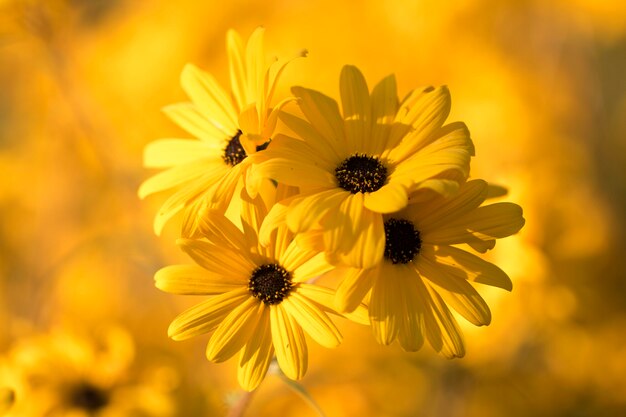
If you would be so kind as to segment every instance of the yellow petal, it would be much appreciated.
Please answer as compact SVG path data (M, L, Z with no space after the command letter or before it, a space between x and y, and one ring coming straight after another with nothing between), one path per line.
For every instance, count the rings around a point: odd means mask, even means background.
M371 289L373 284L372 279L372 274L377 274L379 269L377 267L366 270L355 268L338 268L338 273L340 273L343 279L337 287L334 304L339 312L352 311L360 305L366 295Z
M510 291L512 290L512 284L511 280L505 272L497 266L461 249L449 246L438 246L432 250L437 263L441 267L446 267L449 274L459 278L487 285L498 287ZM428 248L425 244L422 248L422 252Z
M453 198L444 198L440 196L411 206L410 212L412 218L414 218L422 233L428 233L428 231L437 229L447 224L452 219L470 212L480 206L486 198L487 192L487 183L482 180L472 180L464 184Z
M377 213L391 213L399 211L408 205L408 195L406 189L401 185L393 182L385 185L375 192L368 193L364 193L364 201L363 203L366 208Z
M210 116L205 114L193 103L179 103L164 107L163 111L171 120L190 134L208 144L222 148L224 147L227 141L237 133L237 129L228 128L220 124L215 125Z
M323 311L340 315L356 323L366 325L370 324L367 307L363 302L354 311L350 312L338 313L333 306L335 298L335 291L317 284L308 284L302 283L298 285L298 292L317 304Z
M524 224L524 220L521 207L512 203L496 203L489 205L480 207L464 215L456 217L451 221L438 229L430 231L424 234L424 240L436 244L453 244L464 243L475 238L487 240L506 237L514 234L519 231Z
M249 253L238 251L223 245L218 242L212 243L199 240L180 238L177 243L192 259L202 267L215 273L225 276L234 276L246 279L257 266L250 258Z
M418 261L415 265L421 276L429 281L432 289L439 293L446 302L449 305L471 323L477 326L488 325L491 321L491 313L487 304L474 288L465 280L447 274L446 269L442 268L427 256L420 254Z
M237 251L246 252L250 247L242 231L236 226L223 214L214 210L208 210L198 219L198 226L201 234L211 242L220 246L226 246Z
M391 125L396 115L398 108L398 104L396 80L394 74L386 77L377 84L372 91L371 96L371 122L370 144L372 155L381 155L388 145L388 140L391 130Z
M224 170L224 163L218 159L213 157L207 158L206 157L196 161L168 169L149 178L140 185L138 192L139 197L142 199L149 195L175 187L185 183L191 182L196 179L211 176L218 177Z
M234 277L230 275L225 276L214 272L206 270L196 265L172 265L163 268L156 272L155 277L155 283L156 287L163 291L175 294L206 295L213 294L219 294L237 289L247 285L247 280L240 277Z
M350 193L339 189L334 188L328 190L306 194L304 193L292 199L286 217L288 228L296 233L307 231L318 223L323 216L330 212L334 216L339 207L343 206L345 201L349 199ZM345 214L339 216L345 220Z
M144 149L144 166L147 168L161 168L190 163L205 158L213 156L220 151L215 147L211 147L206 143L200 142L195 140L179 139L163 139L150 142Z
M251 34L246 46L246 58L247 78L248 96L251 101L255 102L260 109L265 109L265 103L266 95L264 89L264 79L266 72L266 67L263 44L265 28L259 27Z
M289 378L295 380L301 379L306 372L308 364L308 351L303 331L294 318L289 314L285 310L280 304L270 305L270 316L272 335L272 339L275 350L278 363L284 374Z
M303 140L312 150L312 154L317 159L325 160L335 167L349 155L343 139L334 136L330 137L323 136L309 123L306 120L283 111L279 113L279 117L286 126L295 133L297 137Z
M244 58L244 49L242 40L238 33L231 29L227 33L227 49L229 65L231 89L237 105L238 109L241 109L250 102L247 92L247 85L246 68Z
M168 336L175 340L184 340L195 336L213 331L218 324L222 322L229 313L247 299L251 298L247 287L234 291L214 296L203 302L183 312L173 320L168 329Z
M364 152L368 154L372 151L371 142L369 136L369 124L370 100L368 88L365 79L360 71L354 66L347 65L342 68L340 79L340 90L342 105L345 131L350 153L355 152Z
M456 321L442 299L436 292L429 288L420 280L416 280L420 302L422 305L427 306L424 311L425 334L431 346L438 352L448 358L461 357L465 355L465 348L462 333Z
M413 127L411 141L419 143L427 138L432 132L441 127L449 114L451 103L449 91L445 86L436 88L430 87L414 90L401 104L395 119L396 124L392 129L390 142L394 144L399 143L402 138L406 133L405 125Z
M363 193L350 194L341 204L339 210L326 218L323 225L327 230L324 238L328 259L334 264L362 268L369 268L375 266L382 260L385 244L385 236L382 215L371 211L363 207Z
M236 112L227 93L223 90L212 76L191 64L187 64L184 68L181 75L181 85L187 94L198 107L204 115L211 119L212 123L221 130L228 132L236 132L239 128L237 123Z
M313 303L303 296L298 294L297 290L291 293L281 304L287 313L292 316L305 332L321 345L328 348L333 348L340 345L342 338L340 332L329 317Z
M305 261L300 263L297 267L293 269L294 273L294 277L293 278L294 282L306 282L320 276L333 269L334 267L327 262L324 253L314 251L315 256L311 256ZM294 241L293 246L300 246ZM292 263L296 265L296 262ZM287 266L287 263L283 264Z
M330 140L337 141L343 140L345 136L343 129L343 120L339 112L337 102L331 98L319 92L301 87L292 87L292 93L299 99L298 102L300 108L307 119L318 133ZM345 150L342 154L346 154Z
M391 344L397 336L400 324L402 307L401 301L401 291L399 288L399 280L403 280L402 273L409 274L407 267L394 265L390 266L385 266L377 276L373 284L370 301L369 310L371 324L374 335L378 343L385 345Z
M227 360L240 350L250 339L260 319L262 310L264 307L262 303L255 298L251 296L241 304L232 310L217 328L211 337L206 350L206 355L207 359L213 362L222 362Z
M421 304L415 283L416 279L410 279L405 282L403 290L401 293L403 301L402 300L403 309L402 318L398 335L398 340L403 350L410 352L416 352L422 348L424 341L424 336L425 318L423 310L425 306Z
M238 380L243 389L247 391L252 391L257 388L264 378L266 374L273 357L274 351L272 344L269 312L269 308L263 308L259 321L250 338L241 352L239 360L238 375Z

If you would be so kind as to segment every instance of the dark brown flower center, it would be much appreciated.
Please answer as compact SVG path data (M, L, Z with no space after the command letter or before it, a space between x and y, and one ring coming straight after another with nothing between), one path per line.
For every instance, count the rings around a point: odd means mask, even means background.
M422 243L419 231L415 229L414 224L408 220L392 218L384 222L385 238L385 249L384 256L394 264L400 263L405 264L412 261L419 252L421 248Z
M293 286L291 273L278 264L264 264L254 270L249 282L248 288L252 295L262 301L267 305L276 304L280 303L290 292Z
M339 186L345 190L355 194L359 192L363 193L376 191L384 185L387 179L387 169L377 158L362 154L355 154L345 160L335 168L335 175Z
M92 412L99 410L104 407L109 403L109 395L106 391L87 382L81 382L70 391L69 400L70 404L74 407Z
M240 163L246 158L247 154L240 141L240 136L242 135L242 131L238 130L236 134L230 139L224 150L223 159L225 163L231 166L234 166ZM266 149L271 141L268 141L256 147L256 152L261 151Z

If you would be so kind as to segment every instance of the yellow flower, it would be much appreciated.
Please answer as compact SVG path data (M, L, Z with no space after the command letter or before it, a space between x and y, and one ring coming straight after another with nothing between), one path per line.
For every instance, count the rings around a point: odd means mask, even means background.
M506 273L496 266L456 246L464 243L480 253L495 247L495 239L509 236L519 231L524 224L521 208L516 204L504 202L481 206L487 196L488 186L484 181L474 180L464 184L454 198L437 197L426 201L415 202L402 211L384 216L385 244L382 250L383 261L372 269L340 268L330 273L342 279L336 291L336 306L340 312L355 309L369 292L369 314L373 332L378 342L387 346L397 338L405 351L418 351L426 337L434 349L447 357L463 357L465 350L461 332L447 305L476 326L488 325L492 319L489 308L472 284L477 283L512 290L512 284Z
M253 172L257 175L300 188L301 193L277 205L270 216L275 225L285 220L291 230L298 233L314 229L321 230L329 261L357 267L372 267L381 261L384 247L383 214L402 210L408 203L408 195L420 189L431 189L443 194L453 193L468 175L473 146L466 126L460 122L443 125L450 108L450 96L446 87L416 89L401 104L397 99L395 76L389 76L376 85L370 94L363 75L354 66L344 66L340 80L342 114L334 100L316 91L298 87L291 88L307 121L283 112L280 117L298 137L276 135L269 149L255 156Z
M264 28L257 28L250 37L245 50L239 35L231 29L227 35L227 41L231 86L231 94L227 93L211 75L190 64L185 67L181 76L181 85L192 101L168 106L163 110L172 120L197 139L161 139L147 145L144 154L144 165L149 168L168 168L143 182L138 192L141 198L157 192L174 189L174 193L164 202L156 216L154 224L155 231L158 235L166 222L182 209L187 208L183 229L183 235L192 235L195 231L197 214L207 206L225 211L237 187L238 182L246 177L249 164L247 156L265 148L275 127L278 110L288 99L284 100L274 108L270 108L277 80L288 61L275 61L266 66L263 45Z
M169 391L158 381L139 378L133 367L134 345L128 334L121 329L109 328L101 336L93 339L80 336L75 333L61 330L20 340L0 362L0 379L10 384L14 391L11 397L12 406L4 416L14 417L107 417L144 416L163 417L175 415L174 404Z
M156 286L164 291L179 294L213 295L210 298L182 313L170 324L169 335L177 341L213 331L205 354L210 361L223 362L239 352L238 381L243 388L250 391L256 388L264 378L274 354L282 371L290 379L301 379L307 370L307 348L303 332L325 347L336 347L341 341L341 334L328 316L335 295L332 290L306 282L332 269L321 252L302 250L293 239L293 235L285 226L274 230L268 246L259 245L257 233L264 218L275 197L271 196L274 187L270 184L269 191L263 191L253 200L242 191L241 230L222 214L211 210L200 219L199 228L205 240L181 239L177 242L194 260L198 265L175 265L166 267L155 273ZM367 324L368 320L364 308L359 307L352 319ZM280 198L286 196L284 187L279 186L277 193Z

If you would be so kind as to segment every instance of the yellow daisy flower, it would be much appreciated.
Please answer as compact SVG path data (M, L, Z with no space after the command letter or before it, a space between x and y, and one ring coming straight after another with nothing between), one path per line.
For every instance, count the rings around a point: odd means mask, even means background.
M385 244L381 252L384 260L372 269L340 268L330 273L342 279L336 291L336 306L339 311L349 311L357 307L369 292L369 315L374 335L379 343L387 345L397 339L405 351L418 351L426 337L434 349L447 357L463 357L465 350L461 332L447 305L476 326L488 325L491 320L491 311L472 284L477 283L512 290L512 284L506 273L496 266L456 246L463 243L482 253L494 247L495 239L509 236L519 231L524 224L521 208L516 204L504 202L481 206L487 196L488 186L484 181L474 180L464 184L454 198L437 197L430 200L411 204L401 212L384 215Z
M288 61L274 61L266 66L263 44L264 28L257 28L251 36L245 49L239 35L231 29L227 35L227 48L229 61L231 88L230 94L221 87L211 75L190 64L185 67L181 76L181 83L191 102L170 105L163 110L172 120L197 139L160 139L147 145L144 154L144 165L149 168L168 168L144 182L139 189L140 198L165 190L174 190L173 194L164 202L156 216L154 224L155 232L159 235L166 222L182 209L187 208L187 214L183 228L184 235L192 235L195 229L197 213L206 206L225 211L235 191L239 180L246 177L249 162L246 157L266 147L276 124L278 110L288 99L284 100L273 108L270 107L278 78Z
M9 417L122 417L139 416L165 417L175 415L175 405L171 391L171 382L153 378L159 373L144 367L140 370L134 367L134 345L128 333L119 328L109 328L96 338L87 338L72 332L58 330L48 334L38 335L20 340L0 362L0 381L11 383L10 407L3 415ZM149 373L152 378L145 378Z
M447 87L417 89L410 93L404 101L398 102L395 76L390 76L382 80L370 93L363 75L354 66L345 66L341 72L340 85L342 113L334 100L316 91L300 87L291 88L307 121L282 112L281 118L297 136L276 135L269 150L255 156L253 172L257 175L300 188L301 193L276 206L270 216L274 226L285 220L291 230L298 233L314 229L322 230L328 261L359 267L371 267L380 262L384 248L383 214L402 210L408 203L408 195L420 189L431 189L443 194L453 193L469 174L469 161L473 153L473 146L466 126L459 122L443 125L450 108L450 97Z
M274 354L285 376L296 380L303 377L307 368L307 347L304 336L305 332L318 343L329 348L339 346L341 335L326 313L332 311L334 292L329 289L306 282L332 269L324 260L323 253L301 249L293 239L293 234L285 227L280 227L273 232L268 246L259 245L257 234L268 209L277 198L262 190L253 201L244 191L242 193L241 230L220 212L210 211L200 218L199 229L204 240L181 238L177 243L198 265L169 265L155 274L156 286L163 291L179 294L212 295L209 299L182 313L169 326L169 336L176 340L187 339L204 333L213 332L206 350L207 359L214 362L223 362L239 352L238 380L241 386L250 391L255 389L263 379ZM367 312L360 306L354 315L348 317L368 325ZM277 192L279 197L287 196L280 185Z

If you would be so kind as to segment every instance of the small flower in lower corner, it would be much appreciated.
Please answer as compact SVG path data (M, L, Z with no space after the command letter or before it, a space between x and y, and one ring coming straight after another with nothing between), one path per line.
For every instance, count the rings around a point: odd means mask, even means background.
M0 381L10 387L11 391L2 391L2 406L10 406L3 417L62 417L66 416L87 417L131 416L166 417L176 415L175 404L171 390L177 378L169 369L164 373L159 373L163 368L140 366L134 362L134 344L130 336L124 329L114 327L106 329L94 337L63 330L32 336L19 340L0 361ZM163 374L167 380L145 377Z

